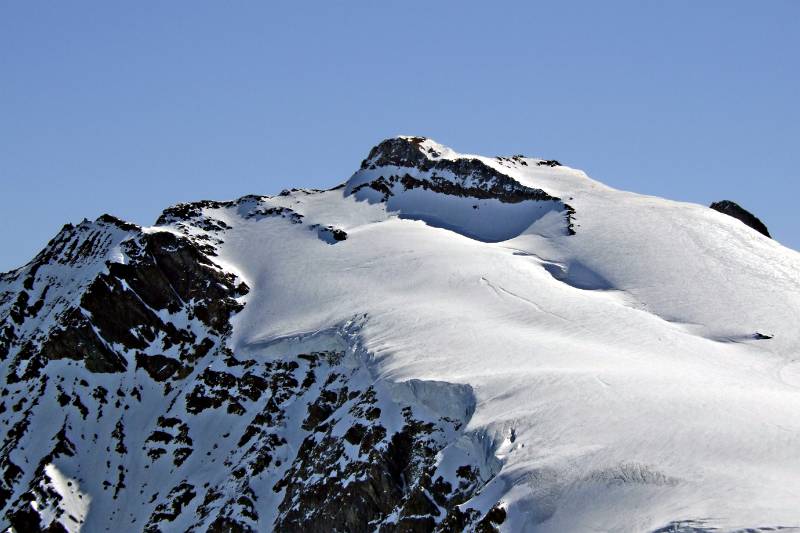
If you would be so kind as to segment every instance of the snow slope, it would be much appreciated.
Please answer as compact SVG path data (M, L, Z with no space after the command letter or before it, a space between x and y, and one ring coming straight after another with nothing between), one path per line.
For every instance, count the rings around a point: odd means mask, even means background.
M236 358L270 362L279 353L344 349L354 382L379 387L387 428L403 425L388 405L412 405L420 419L460 421L442 430L432 469L456 485L459 465L472 464L478 473L477 486L459 507L485 516L494 508L506 511L492 526L504 532L735 530L800 526L800 254L709 208L615 190L557 163L528 158L493 158L459 154L428 139L402 137L379 144L345 185L326 191L292 190L273 197L247 197L236 202L199 204L193 211L170 210L146 233L170 232L214 247L213 264L249 287L223 341ZM88 482L66 495L60 504L85 523L107 524L113 503ZM288 515L278 506L286 493L271 489L284 470L249 484L260 515L251 527L267 531ZM71 471L47 464L55 491L64 494L68 479L90 478L91 470ZM131 463L128 487L171 482L170 473L147 474ZM133 432L148 433L151 424L143 404L126 422ZM142 497L116 525L141 526L149 512L133 517ZM193 484L225 482L195 471L182 475ZM285 436L295 451L305 437L286 422ZM81 373L81 369L50 361L49 375ZM210 432L198 421L189 427L195 441ZM160 528L184 531L192 522L179 519ZM397 522L402 513L364 527L372 530ZM347 428L344 416L331 431L332 438L341 438ZM150 384L141 395L157 397L162 389ZM443 530L446 509L433 519Z

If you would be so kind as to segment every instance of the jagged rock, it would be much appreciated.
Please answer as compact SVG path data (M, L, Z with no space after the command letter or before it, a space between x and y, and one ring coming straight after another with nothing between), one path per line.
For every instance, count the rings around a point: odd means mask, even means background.
M347 239L347 234L344 230L330 226L324 228L318 229L318 235L320 239L330 244L335 244L339 242L343 241Z
M432 226L458 232L471 238L488 242L497 242L513 238L553 210L562 214L564 235L575 235L575 208L541 189L525 185L508 173L507 168L523 168L529 163L521 157L497 158L496 163L483 158L473 157L451 157L447 149L423 137L400 137L386 140L376 146L362 163L361 168L346 184L344 193L363 200L384 202L389 210L398 212L401 218L421 220ZM536 164L552 167L560 166L557 161L540 161Z
M372 149L367 159L362 162L361 170L373 170L379 167L389 167L387 171L392 172L392 167L413 168L419 171L430 172L431 176L424 179L413 177L407 172L395 172L388 176L381 176L374 182L360 184L349 192L354 193L365 187L371 187L384 193L387 197L394 194L392 190L395 183L399 182L405 190L420 188L458 197L492 198L509 203L517 203L528 200L539 201L559 200L541 190L527 187L476 158L437 159L441 154L432 147L425 146L426 139L421 137L399 137L385 140ZM442 173L458 178L443 177Z
M710 208L735 218L764 235L771 238L768 230L765 224L753 214L743 208L735 202L728 200L715 202L710 205Z

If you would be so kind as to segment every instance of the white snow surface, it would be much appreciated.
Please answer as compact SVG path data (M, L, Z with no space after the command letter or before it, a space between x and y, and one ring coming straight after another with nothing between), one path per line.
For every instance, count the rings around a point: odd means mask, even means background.
M358 379L389 383L385 393L443 417L468 421L459 439L439 455L441 471L455 470L468 456L489 483L465 505L485 512L498 502L508 513L502 532L653 531L668 524L696 524L725 531L764 527L800 528L800 255L731 218L706 207L614 190L569 167L538 165L541 160L466 156L426 139L438 159L476 158L523 185L559 198L574 209L575 236L565 232L563 212L538 205L525 206L486 200L474 211L469 200L416 189L387 203L348 192L383 170L358 171L347 185L327 191L296 191L239 205L205 208L203 215L226 223L213 262L240 277L250 288L228 341L233 353L269 354L269 346L303 343L307 347L347 324L357 324L358 349L365 354L370 371ZM93 500L81 492L80 472L65 472L49 465L46 474L76 523L91 525ZM300 225L275 216L246 217L248 209L285 207L304 217ZM133 412L126 432L136 435L148 419L145 407ZM345 230L346 241L320 238L315 225ZM163 401L155 387L144 393L145 404ZM475 238L476 231L485 236L514 235L497 243ZM188 231L172 223L143 231ZM435 226L424 223L437 208L442 210ZM131 463L130 485L136 486L139 467ZM77 372L71 363L57 362L64 374ZM206 230L189 227L198 236ZM773 338L756 339L757 332Z
M377 376L392 382L437 381L470 385L477 399L466 433L490 437L489 453L501 467L477 498L485 498L484 510L499 500L509 515L501 531L648 531L672 522L691 521L729 530L747 527L800 526L800 254L707 207L614 190L571 168L540 166L531 158L524 166L493 158L478 158L522 184L561 198L575 209L576 236L553 230L557 214L542 218L510 240L488 243L416 220L401 219L383 204L349 197L341 188L323 192L296 192L263 200L267 205L287 207L304 216L304 225L293 226L280 219L244 219L233 209L210 209L207 214L230 224L216 262L240 276L251 288L244 310L235 317L231 346L237 351L281 337L319 331L366 314L360 334ZM330 246L305 227L313 223L344 229L349 238ZM487 223L504 224L502 205ZM442 157L459 158L459 154L438 145ZM755 332L773 335L772 339L754 340Z

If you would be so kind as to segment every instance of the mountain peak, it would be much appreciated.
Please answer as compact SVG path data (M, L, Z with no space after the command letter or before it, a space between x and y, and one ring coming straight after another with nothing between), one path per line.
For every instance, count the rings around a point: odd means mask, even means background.
M457 156L456 152L428 138L420 136L397 136L383 141L371 149L368 156L361 164L361 169L372 169L382 166L415 167L443 158L453 158Z
M573 209L559 198L541 189L521 182L520 172L529 165L520 155L509 158L490 158L461 154L428 138L416 136L400 136L384 140L372 149L360 168L345 184L345 195L353 195L359 200L384 203L389 211L396 212L400 217L424 221L428 225L447 229L484 242L498 242L518 235L548 213L562 213L558 233L574 234L572 219Z

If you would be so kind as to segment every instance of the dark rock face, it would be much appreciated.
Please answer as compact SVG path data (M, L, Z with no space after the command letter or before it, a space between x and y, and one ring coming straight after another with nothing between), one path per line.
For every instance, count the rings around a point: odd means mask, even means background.
M317 234L320 239L329 244L335 244L347 239L347 234L344 230L330 226L322 228L316 225L311 227L313 229L317 229Z
M433 149L423 147L424 138L419 137L387 139L372 149L368 157L361 165L362 170L373 169L384 166L412 167L425 172L433 172L430 179L417 179L406 173L384 177L389 182L379 181L373 188L390 195L389 186L399 181L405 190L420 188L454 196L481 198L494 198L506 203L518 203L526 200L547 201L558 199L541 190L524 186L508 176L487 165L477 158L452 160L446 159L430 159L441 155ZM370 183L361 186L372 186Z
M168 232L144 232L136 226L105 215L95 221L66 226L31 263L20 269L4 274L0 280L0 362L5 386L0 394L0 413L3 428L10 428L0 448L0 469L5 473L0 481L0 527L12 524L20 531L66 531L64 524L80 525L81 518L63 516L62 498L48 469L51 465L98 453L99 427L88 433L93 415L98 425L114 411L115 429L108 436L109 466L114 458L127 455L124 415L131 402L142 403L141 379L162 384L168 393L175 381L188 377L199 359L227 354L223 341L230 332L230 318L243 306L236 300L247 292L247 286L215 265L193 240ZM104 481L101 490L111 490L115 498L126 490L126 470L120 469L111 481ZM64 418L36 418L36 413L54 402ZM55 432L49 452L36 458L37 440L46 439ZM24 452L34 460L33 470L18 464L12 455ZM76 365L81 378L65 379L64 369ZM185 446L175 450L176 464L190 454ZM49 425L62 424L57 432ZM44 516L56 517L49 524Z
M398 137L385 140L371 149L367 158L361 164L361 169L373 168L380 166L392 166L424 168L430 161L429 156L438 157L440 154L434 150L423 151L422 143L427 139L423 137Z
M553 196L540 189L525 186L505 173L477 158L446 159L434 148L425 144L426 139L421 137L399 137L385 140L371 150L367 158L362 162L360 173L375 172L370 180L347 186L346 194L358 194L362 191L376 191L382 202L390 203L406 191L421 190L454 197L481 200L495 200L508 204L519 204L525 202L537 207L531 213L538 211L540 206L551 202L553 208L563 213L566 234L575 235L574 209L559 198ZM500 165L511 168L529 166L521 155L508 158L496 158ZM544 160L535 163L540 166L558 167L560 163L554 160ZM431 224L447 227L446 220L444 224ZM514 235L504 235L504 240ZM433 220L425 219L428 224ZM534 223L534 217L529 222Z
M764 235L771 238L768 230L765 224L753 214L746 210L736 203L728 200L715 202L710 205L710 208L735 218Z
M545 166L554 167L561 166L560 162L556 160L542 160L537 163L538 166Z
M122 372L128 367L129 358L122 352L141 350L152 346L158 337L163 349L177 351L180 359L191 360L208 351L213 343L211 339L199 339L189 331L176 328L174 324L159 317L161 311L174 315L184 314L195 318L208 329L210 336L220 338L228 333L230 316L242 307L235 300L247 292L247 286L235 284L234 276L221 273L191 240L167 232L143 233L134 226L117 224L101 217L96 223L96 230L78 246L82 236L78 229L65 229L43 254L19 274L27 273L24 283L41 291L38 302L27 306L27 292L20 292L12 314L34 319L45 304L57 305L60 301L47 295L63 287L66 280L40 274L43 268L53 262L62 262L66 266L80 266L81 262L91 259L101 240L111 242L110 229L125 231L117 245L126 258L123 262L109 261L76 295L78 306L67 306L51 314L52 323L44 322L41 328L31 333L16 355L12 368L21 370L6 377L12 382L35 375L47 360L71 359L82 361L90 372ZM25 340L18 332L27 330L28 322L17 320L15 328L5 333L6 339ZM136 357L141 364L144 355Z
M472 466L465 465L459 469L459 485L455 487L443 478L436 465L437 454L458 436L465 422L442 417L434 421L421 420L411 405L387 403L373 384L353 388L354 375L338 365L329 374L315 401L308 404L308 414L302 426L309 433L302 442L296 458L272 490L283 493L274 529L287 532L370 531L393 532L417 531L421 532L462 530L469 524L474 525L487 516L472 509L464 513L455 506L468 501L484 484ZM398 413L403 423L399 428L391 429L391 420L396 420ZM328 356L327 363L341 364ZM457 523L455 530L450 523Z

